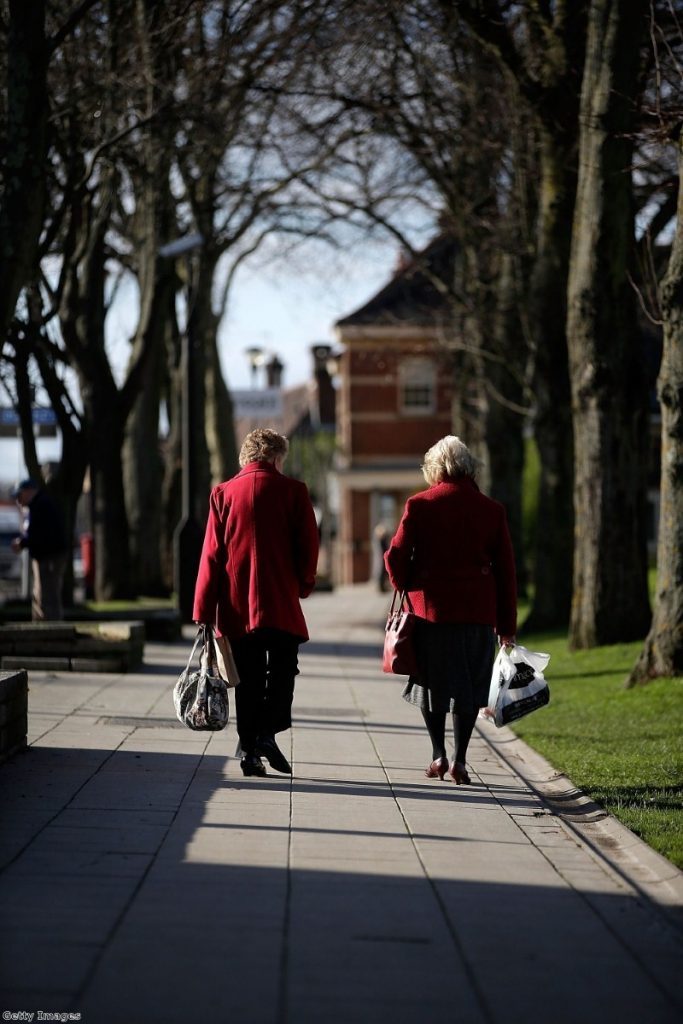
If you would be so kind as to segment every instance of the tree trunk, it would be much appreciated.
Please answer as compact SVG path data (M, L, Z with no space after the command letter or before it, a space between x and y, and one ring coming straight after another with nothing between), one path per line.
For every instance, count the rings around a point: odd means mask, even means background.
M574 587L570 631L570 644L578 649L644 637L650 620L647 587L645 472L648 434L647 400L634 294L626 276L634 242L631 168L639 69L639 50L645 24L646 0L593 0L589 17L589 33L581 103L580 160L568 292L568 332L575 452L575 519Z
M131 598L134 594L131 580L128 521L126 516L122 464L122 452L124 432L122 419L111 396L95 390L86 405L89 436L89 454L95 570L95 599L99 601Z
M656 595L652 623L642 651L629 679L629 685L644 683L657 676L683 675L683 134L679 134L679 176L681 180L678 197L677 227L667 272L661 288L661 305L664 323L664 343L662 363L658 380L658 393L661 411L661 472Z
M195 343L196 373L196 408L203 411L203 416L198 417L195 434L196 468L196 519L203 525L206 520L210 487L233 475L237 468L237 458L231 400L221 371L217 345L219 319L213 310L212 297L217 261L217 256L209 245L200 252L199 269L193 303L191 333Z
M540 460L540 473L534 579L534 601L525 627L532 630L565 627L569 620L571 597L573 530L572 480L573 470L571 407L566 332L566 294L576 182L576 157L572 140L551 135L547 128L541 127L541 173L537 251L531 278L529 315L534 347L533 383L536 406L534 429Z
M546 5L541 16L538 5L511 5L458 3L459 13L508 71L538 124L541 142L540 190L536 254L531 277L529 325L536 356L534 383L537 406L535 429L541 467L539 494L534 603L526 624L534 630L567 625L570 607L573 518L571 494L572 452L565 311L576 172L578 89L585 53L587 0L574 0L569 4ZM527 31L527 49L516 38L520 23ZM546 21L540 46L538 26L542 19Z
M82 298L83 317L79 319L83 347L93 346L93 357L89 378L82 382L81 391L84 402L91 485L95 575L95 599L99 601L134 597L130 568L129 532L124 496L122 453L126 415L105 354L104 331L104 297L105 275L104 226L99 237L93 244L89 272L81 278L85 291Z
M48 56L45 34L45 0L28 3L23 0L9 0L9 32L7 54L7 110L6 137L3 141L2 179L3 193L0 208L0 338L5 339L22 288L35 277L38 246L44 218L47 158L47 120L49 109L46 83Z
M160 301L152 302L153 314L146 328L147 338L138 340L150 347L143 374L142 385L126 427L123 454L124 487L130 535L131 571L135 592L147 595L168 594L162 576L161 557L162 485L163 469L159 440L159 415L163 374L165 328ZM164 287L157 281L157 290L162 291Z
M463 244L454 266L455 292L469 296L470 306L476 313L459 314L457 304L453 306L454 323L450 326L457 343L451 354L453 373L453 394L451 408L452 429L467 445L473 454L483 464L477 480L484 493L489 493L491 484L491 471L487 432L488 400L485 388L486 365L481 354L486 334L486 325L491 322L490 296L482 285L479 253L475 246Z
M32 353L35 359L52 408L56 415L62 438L60 463L53 482L53 488L63 509L67 538L72 542L77 541L76 530L78 504L83 491L83 485L87 464L87 455L85 438L80 424L76 424L69 411L70 403L64 401L66 388L63 380L56 370L49 343L42 333L42 309L38 290L34 289L28 292L28 308L32 319L33 335ZM64 579L63 599L65 607L72 607L74 603L73 588L74 584L73 560L68 558Z
M166 372L166 338L169 327L168 317L175 319L175 294L176 280L172 264L157 257L159 236L157 197L148 195L140 198L140 209L147 206L148 227L140 253L140 320L131 355L131 364L135 363L144 349L146 354L141 379L141 387L126 425L123 453L124 486L130 535L131 568L135 592L150 595L168 594L169 589L162 566L163 552L162 508L164 467L159 436L160 407Z
M486 428L491 480L489 495L505 505L517 566L517 582L519 595L526 595L527 579L522 524L522 486L524 455L524 440L523 436L524 416L515 405L523 409L525 401L523 382L525 373L526 349L518 314L518 300L512 256L506 253L502 255L497 282L497 300L493 330L495 345L494 354L502 360L492 362L485 377L488 387L496 389L489 399Z
M194 466L193 476L194 488L190 496L191 516L203 529L207 516L209 495L212 483L206 427L207 381L207 367L210 346L215 336L214 318L211 305L216 259L203 249L198 252L198 270L194 287L189 286L191 309L186 329L188 333L189 357L193 361L194 407L194 418L191 427L191 444Z
M211 480L213 484L220 482L234 475L239 468L231 397L222 373L217 345L217 334L218 322L211 337L206 339L207 356L206 375L206 407L205 428L210 460Z
M78 241L74 252L66 251L64 257L69 263L59 314L64 342L77 370L84 410L84 429L87 445L91 487L95 570L95 599L100 600L131 596L129 541L123 486L122 451L126 412L106 355L104 334L105 236L108 219L105 209L98 211L95 225L84 210L93 197L75 199L73 216L79 221L73 235Z
M127 422L123 453L124 486L130 535L131 567L135 592L147 595L166 595L171 591L164 580L162 565L162 485L164 469L159 434L160 407L166 375L166 337L169 317L175 318L175 290L177 282L172 262L158 256L158 247L176 233L175 211L169 183L173 127L172 119L153 117L163 99L162 84L174 80L176 55L173 48L162 44L159 26L164 17L163 10L154 0L137 0L135 12L141 55L146 72L144 85L147 115L152 118L141 140L141 166L135 175L136 199L134 226L138 254L137 271L140 296L140 313L131 356L131 367L145 353L140 389Z
M162 577L165 586L171 591L174 586L174 534L182 516L182 449L181 426L181 350L179 333L175 321L168 321L166 340L167 371L165 385L166 408L169 424L169 431L163 445L162 520L161 547Z

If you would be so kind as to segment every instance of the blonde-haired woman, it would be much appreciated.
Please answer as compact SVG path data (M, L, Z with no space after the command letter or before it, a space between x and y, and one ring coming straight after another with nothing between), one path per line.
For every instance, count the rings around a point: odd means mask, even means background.
M263 777L266 773L261 757L265 757L276 771L291 774L291 766L275 740L275 734L291 727L291 708L298 665L298 646L309 637L300 602L313 591L318 553L318 528L306 484L283 475L282 470L288 450L287 438L268 428L259 428L247 434L238 457L242 469L235 477L213 488L210 497L208 519L195 592L194 621L209 624L230 640L241 682L234 693L243 775Z
M460 438L449 434L436 443L425 455L423 472L429 488L408 499L400 525L384 558L393 587L408 591L416 616L415 643L419 675L410 678L402 696L421 710L432 744L432 761L424 771L428 778L449 778L458 784L471 784L465 759L479 708L486 704L497 633L500 644L514 642L516 627L516 578L514 557L504 506L482 494L475 481L478 462ZM449 763L446 754L446 714L452 713L454 756Z

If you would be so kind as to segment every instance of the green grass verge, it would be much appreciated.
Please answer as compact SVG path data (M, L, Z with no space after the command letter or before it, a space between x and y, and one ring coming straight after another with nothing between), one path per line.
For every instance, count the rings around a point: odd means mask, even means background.
M84 606L93 612L122 611L130 610L132 614L136 609L141 610L148 608L165 608L172 609L176 606L174 598L138 597L138 598L127 600L119 600L99 601L89 600L85 602Z
M551 693L550 705L514 724L514 731L581 789L677 866L683 869L683 745L681 739L683 716L683 678L659 680L627 691L623 684L640 651L641 643L606 646L587 651L569 652L565 635L546 634L519 638L528 649L550 652L551 660L546 673Z

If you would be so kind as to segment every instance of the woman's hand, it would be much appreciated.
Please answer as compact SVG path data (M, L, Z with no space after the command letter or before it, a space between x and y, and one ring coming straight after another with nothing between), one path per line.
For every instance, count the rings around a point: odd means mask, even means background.
M501 647L510 647L516 645L516 635L510 636L499 636L498 640Z

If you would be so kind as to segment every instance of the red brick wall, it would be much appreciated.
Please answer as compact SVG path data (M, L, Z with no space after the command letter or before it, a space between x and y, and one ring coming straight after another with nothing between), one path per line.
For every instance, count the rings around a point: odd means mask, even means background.
M341 363L341 382L338 407L338 436L342 452L351 468L370 463L379 467L376 480L364 485L369 489L342 491L339 530L340 579L346 582L361 582L369 579L372 567L373 528L376 524L371 521L372 493L389 493L383 485L381 466L384 460L388 469L398 464L419 466L427 449L451 430L451 413L452 375L442 355L429 340L416 334L414 338L403 335L394 342L365 336L341 337L346 346ZM413 357L432 358L437 370L435 411L431 413L417 412L405 413L400 410L399 367L402 361ZM396 512L400 516L404 502L400 500Z
M347 583L364 582L369 578L371 563L370 532L370 492L349 490L342 493L342 501L339 540L339 555L340 561L339 574L342 581Z
M352 462L356 460L381 462L383 456L396 457L414 456L419 459L431 445L451 430L451 375L439 353L432 348L417 344L413 347L354 348L351 343L345 354L343 371L345 375L342 397L343 441L344 447ZM433 414L405 413L400 410L400 402L398 368L402 360L416 356L435 358L437 370L436 409Z
M351 444L354 459L361 458L368 460L374 455L379 462L382 456L414 456L420 460L428 449L442 437L450 432L450 418L445 416L407 419L397 418L384 421L358 421L352 418L351 429Z

